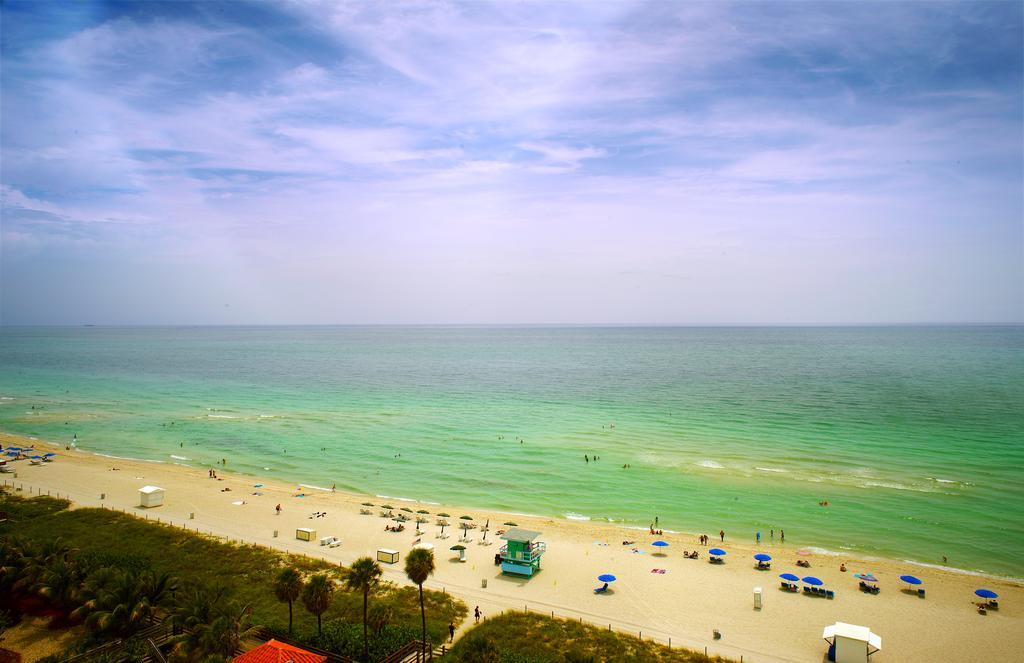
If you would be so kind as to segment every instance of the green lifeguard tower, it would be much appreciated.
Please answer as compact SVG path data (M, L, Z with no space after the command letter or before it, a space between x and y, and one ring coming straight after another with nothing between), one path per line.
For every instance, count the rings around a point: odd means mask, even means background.
M513 527L500 537L508 542L499 551L502 572L530 577L540 570L541 557L546 551L546 543L534 541L540 536L539 532Z

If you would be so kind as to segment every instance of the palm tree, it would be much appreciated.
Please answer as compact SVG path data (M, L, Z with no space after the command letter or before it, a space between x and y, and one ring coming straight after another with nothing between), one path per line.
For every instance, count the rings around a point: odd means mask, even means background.
M222 585L206 586L194 584L185 588L171 618L174 625L183 629L184 633L175 638L172 654L176 660L213 660L230 659L238 647L239 642L252 632L251 623L252 608L248 606L241 606L230 598L231 591Z
M316 574L310 578L302 590L301 597L306 610L317 616L318 637L321 633L321 626L322 614L327 610L333 600L334 584L326 574Z
M72 613L73 617L86 616L85 625L94 630L121 636L128 636L140 629L154 612L173 582L167 573L156 574L152 571L134 572L122 572L110 567L94 573L87 584L86 591L90 598Z
M24 540L16 540L3 548L3 565L0 569L0 578L5 589L17 593L25 593L31 591L41 579L48 566L57 560L69 560L74 551L59 538L40 543Z
M78 603L85 574L78 564L72 559L67 559L60 557L52 560L42 571L37 582L32 587L32 591L49 600L58 608L64 611L71 611Z
M423 584L435 570L435 565L433 551L422 548L413 548L407 556L405 563L405 572L410 581L417 585L419 590L419 600L421 611L422 641L424 647L428 648L426 630Z
M252 609L249 605L242 606L232 601L221 606L219 610L220 614L209 624L200 629L202 636L200 640L202 654L204 658L213 655L229 660L234 656L241 640L257 629L251 623Z
M351 591L361 591L363 595L363 638L364 660L368 660L367 610L368 602L368 594L379 582L382 575L382 569L376 561L369 557L361 557L353 562L348 571L345 578L345 585Z
M276 579L274 585L274 592L277 599L281 602L287 602L289 610L289 625L288 630L290 636L292 634L293 624L293 602L299 598L302 592L304 584L300 574L295 568L286 568L281 570Z

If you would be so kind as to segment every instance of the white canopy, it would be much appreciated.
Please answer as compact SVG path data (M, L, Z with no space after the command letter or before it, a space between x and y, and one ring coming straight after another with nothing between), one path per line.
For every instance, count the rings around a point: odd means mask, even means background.
M415 544L412 548L415 549L421 549L433 551L434 549L434 545L430 543L424 542Z
M866 643L874 651L868 651L871 653L878 651L882 648L881 637L876 634L872 633L868 627L849 624L841 622L836 622L835 624L824 627L823 634L823 638L831 644L837 636Z
M162 488L150 485L148 485L139 489L139 493L150 494L156 493L163 492L164 489Z

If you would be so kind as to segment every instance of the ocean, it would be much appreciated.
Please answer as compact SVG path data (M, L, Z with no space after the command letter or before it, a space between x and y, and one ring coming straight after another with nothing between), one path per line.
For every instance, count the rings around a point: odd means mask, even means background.
M911 560L1001 575L1024 576L1024 327L671 328L581 327L422 327L0 328L0 430L78 446L88 452L207 467L227 458L227 470L382 496L614 523L645 528L656 518L663 529L716 534L751 542L759 530L765 543L785 529L787 544Z

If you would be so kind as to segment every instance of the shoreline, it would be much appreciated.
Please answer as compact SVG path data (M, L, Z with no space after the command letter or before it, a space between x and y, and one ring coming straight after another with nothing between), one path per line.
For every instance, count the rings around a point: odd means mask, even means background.
M444 501L429 501L416 498L374 494L349 488L335 489L292 481L285 478L264 476L214 465L213 469L251 478L257 481L287 485L294 485L328 494L343 495L352 499L381 499L428 506L439 506L451 510L471 511L525 518L551 520L557 522L616 527L626 532L649 534L648 528L610 519L595 519L588 516L570 517L563 514L542 514L504 510L477 506L454 505ZM930 562L880 555L837 550L806 543L793 547L813 552L817 555L882 563L907 564L930 570L1004 582L1024 584L1024 575L1018 576L1001 574L975 569L967 569ZM191 464L179 461L192 459L168 456L176 460L149 459L101 453L76 446L70 452L94 457L191 469L209 469L204 465ZM66 445L35 437L0 430L0 438L5 448L10 444L8 440L15 440L18 445L27 442L42 444L59 449L67 455ZM663 528L659 531L667 535L695 538L701 536L699 532ZM772 540L762 541L761 546L770 546L776 543ZM745 547L750 542L741 542ZM752 549L759 546L753 543Z
M1011 660L1024 646L1024 587L1019 582L937 569L924 571L897 560L869 560L861 556L812 554L810 572L794 567L796 544L724 541L728 556L724 565L707 564L707 549L696 544L696 536L666 532L659 537L613 524L418 503L432 513L448 512L456 529L461 514L471 514L478 525L466 547L467 562L461 564L447 548L458 541L457 529L446 539L438 539L434 514L417 539L410 520L404 533L387 532L375 506L371 515L360 515L361 503L386 501L415 508L414 498L376 497L349 492L304 489L305 497L294 497L297 485L218 469L219 482L202 474L202 469L162 462L112 459L81 450L61 453L55 462L36 466L17 461L17 484L24 486L26 495L56 491L79 507L104 507L221 537L347 564L382 547L407 552L416 541L434 543L438 570L425 586L447 592L489 615L523 608L584 621L660 641L734 658L762 662L820 660L824 650L821 628L837 621L866 625L882 636L885 647L872 661L914 661L973 660L983 650L988 660ZM541 533L548 546L539 575L527 580L502 575L492 561L497 545L480 545L481 528L488 518L494 526L487 540L496 542L498 523L509 521ZM812 573L837 592L835 601L780 592L777 574L786 571ZM974 589L985 584L999 593L1002 609L980 617L971 604ZM164 505L149 511L138 508L138 487L152 483L168 491ZM336 549L297 541L289 535L300 527L316 528L318 537L339 536L343 544ZM923 578L928 594L924 600L904 592L896 576L909 571ZM871 570L883 581L879 597L858 591L854 572ZM612 572L620 578L610 593L593 595L597 574ZM775 557L771 573L754 570L752 556L755 551L769 552ZM384 565L386 580L408 584L400 565ZM752 610L751 589L764 587L764 609ZM656 554L650 544L656 537L670 542L667 555ZM686 560L680 553L695 548L700 551L700 560ZM4 444L28 439L0 434ZM724 633L721 641L710 637L715 628ZM841 560L850 568L848 574L837 570ZM283 505L282 515L274 515L275 502ZM312 512L327 512L324 518L311 519ZM632 546L620 545L623 539L636 541ZM10 485L11 473L0 477Z

